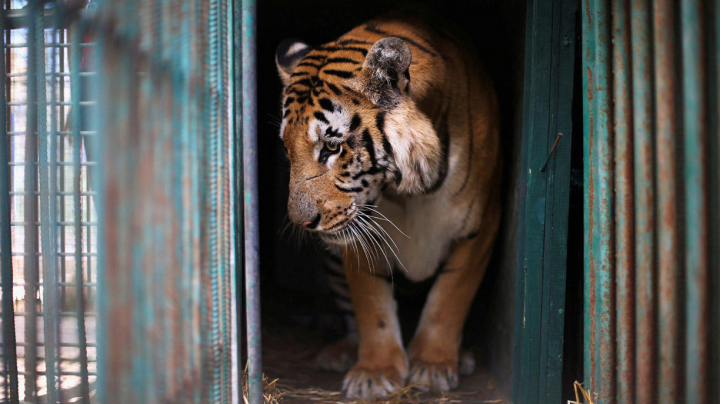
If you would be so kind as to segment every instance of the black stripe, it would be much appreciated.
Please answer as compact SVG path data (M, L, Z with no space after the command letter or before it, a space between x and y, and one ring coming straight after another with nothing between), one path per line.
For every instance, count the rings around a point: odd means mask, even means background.
M467 106L468 127L468 132L469 137L468 142L469 143L467 148L468 152L467 165L466 170L466 174L461 187L456 191L454 195L457 195L464 190L469 180L471 173L472 164L473 160L474 148L474 131L472 119L473 115L471 109L470 100L471 93L470 95L471 87L470 77L469 73L466 79L467 96L466 100ZM466 71L470 71L466 67Z
M317 69L321 67L323 65L321 64L316 64L309 61L305 61L307 62L302 62L297 65L297 67L308 66L309 66L313 67Z
M285 108L287 108L291 103L295 101L295 98L293 97L288 97L285 102L283 106Z
M342 135L339 131L332 128L327 128L325 132L325 136L328 137L342 137Z
M377 164L376 157L373 139L367 127L363 132L362 139L363 144L367 151L370 159L371 167L375 169Z
M360 125L361 124L361 120L360 116L356 113L353 117L350 124L349 131L352 132L356 130Z
M285 118L290 114L290 110L288 109L287 108L283 114L283 118Z
M291 84L291 87L294 87L299 85L311 88L315 86L314 85L312 81L308 78L304 78L306 79L299 80Z
M345 47L329 46L325 47L321 46L318 50L331 52L336 51L354 51L362 53L364 57L365 56L367 55L368 51L367 49L355 47Z
M308 75L311 73L307 72L295 72L291 74L290 77L295 77Z
M351 304L351 300L350 297L339 293L339 292L330 287L330 290L332 294L334 297L335 298L342 301L343 302Z
M328 260L340 265L342 265L342 259L333 254L329 253L326 256Z
M327 111L332 112L334 111L334 107L333 102L326 98L323 98L319 100L320 107Z
M326 83L326 84L331 91L337 95L341 95L342 93L342 91L336 86L331 83Z
M349 193L354 192L362 192L364 188L360 187L351 188L349 189L343 188L337 185L334 186L339 190L343 192Z
M350 78L354 77L354 75L352 72L339 70L330 69L328 70L323 70L322 72L326 74L335 76L347 79Z
M333 57L335 58L330 58L326 59L325 64L326 65L332 63L342 63L359 64L360 62L347 58L337 57Z
M438 128L437 133L441 142L442 150L442 154L441 158L443 159L439 167L439 173L436 180L424 193L427 194L435 192L444 182L447 176L448 167L449 139L449 128L448 117L450 106L449 104L442 114L436 127Z
M337 42L337 43L341 45L358 44L371 45L374 43L367 41L363 40L351 39L345 39Z
M325 116L322 112L318 111L317 110L314 114L315 118L327 124L329 124L329 123Z
M322 60L326 58L326 56L324 55L308 55L303 58L303 62L305 60Z

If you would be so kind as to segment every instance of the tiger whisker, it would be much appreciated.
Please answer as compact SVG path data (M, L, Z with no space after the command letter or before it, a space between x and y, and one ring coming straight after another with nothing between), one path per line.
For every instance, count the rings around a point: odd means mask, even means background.
M378 214L382 217L382 220L384 220L391 224L396 230L409 239L411 239L411 237L406 234L401 230L389 219L382 213L376 209L373 209L374 205L358 205L364 208L366 208Z
M397 261L403 269L404 271L408 272L407 268L404 265L398 256L399 248L390 234L381 226L373 220L369 216L365 215L366 218L370 219L369 221L378 236L381 237L385 244L387 245L391 252L395 257ZM387 239L388 237L395 247L394 250Z
M386 253L385 250L380 243L381 242L374 237L370 237L373 242L377 245L384 257L386 261L388 268L392 268L388 258ZM365 231L375 233L377 232L369 225L369 223L363 223L367 230ZM358 216L359 221L360 220L364 220L366 219L362 216ZM384 243L387 244L387 242Z

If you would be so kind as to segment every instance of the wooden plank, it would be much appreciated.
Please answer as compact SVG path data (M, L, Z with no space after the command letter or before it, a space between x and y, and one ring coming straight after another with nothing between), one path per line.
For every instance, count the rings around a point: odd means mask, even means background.
M516 359L514 401L520 403L551 403L560 402L562 367L568 208L569 204L570 150L572 135L571 109L573 81L565 79L573 75L576 2L570 1L538 1L528 3L528 23L526 48L525 109L523 144L523 177L524 193L521 197L523 208L520 227L523 240L519 262L516 342ZM563 133L553 151L559 132Z

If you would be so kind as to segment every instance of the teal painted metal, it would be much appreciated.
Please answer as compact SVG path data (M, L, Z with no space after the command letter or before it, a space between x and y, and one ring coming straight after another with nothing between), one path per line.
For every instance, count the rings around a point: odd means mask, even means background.
M232 13L228 14L231 19L233 46L230 47L230 57L233 67L233 72L231 80L234 114L235 119L231 121L234 144L233 165L235 173L243 173L243 123L242 112L243 108L242 75L243 64L241 57L242 53L235 50L241 50L242 42L242 7L241 0L233 0ZM244 264L244 196L243 175L235 175L235 208L234 212L235 254L235 266ZM235 308L234 346L236 347L234 369L241 369L243 365L242 345L239 340L243 329L243 312L242 299L244 283L244 270L236 270L233 288L233 298L232 302ZM234 372L237 398L239 404L243 402L242 378L238 372Z
M616 288L616 341L617 359L616 364L617 404L634 404L634 327L634 225L633 158L631 93L630 50L630 35L629 2L622 0L612 0L611 10L612 14L613 56L613 88L614 110L614 161L616 204L614 235L617 245L615 253Z
M703 3L698 0L682 0L681 5L681 21L683 89L684 151L685 214L685 275L686 279L685 304L685 403L690 404L708 403L709 398L709 317L710 313L709 296L708 204L709 200L708 187L707 123L706 64L704 57L704 44Z
M526 40L525 116L523 143L523 174L526 187L522 196L524 208L521 220L524 237L518 272L519 301L516 317L518 319L513 401L520 403L553 403L561 401L561 394L567 236L570 170L570 148L573 137L571 115L573 81L564 79L573 75L576 2L572 1L534 1L528 3L528 26ZM557 139L557 147L548 161L552 146ZM541 170L547 160L547 170Z
M658 0L653 3L654 30L656 118L655 124L657 129L656 158L658 163L656 167L658 215L658 247L657 254L658 272L658 339L660 347L658 358L658 402L662 404L678 403L679 399L679 382L680 348L678 342L680 333L679 312L680 307L679 296L680 265L679 256L679 215L677 195L679 190L677 153L678 141L677 93L675 40L676 30L675 2L670 0Z
M26 16L28 27L27 41L28 45L27 82L27 97L25 147L25 176L24 180L25 240L24 253L26 254L24 271L25 291L25 296L30 297L25 303L25 382L25 401L37 401L37 313L39 308L34 297L38 294L39 272L40 264L39 260L38 229L35 224L38 220L38 201L35 195L37 187L37 167L38 153L37 148L38 110L37 106L38 82L35 78L38 74L35 47L37 43L37 36L38 30L34 27L38 20L35 16L39 11L37 2L30 2L28 6L28 12Z
M59 301L57 295L57 262L55 255L57 248L56 226L54 225L57 220L56 207L57 182L55 176L56 142L53 121L48 131L48 105L47 105L45 32L42 20L44 14L39 11L44 7L40 1L31 1L35 7L29 17L36 20L31 26L35 31L35 43L30 45L30 52L36 52L37 74L32 79L37 80L38 123L37 134L39 149L38 163L39 167L40 214L42 249L42 291L44 308L43 313L43 331L47 401L54 404L58 402L59 378L57 374L59 364L56 360L58 353L59 325L57 307ZM54 118L54 105L50 105L51 114ZM54 64L50 71L54 73ZM50 104L57 102L54 98ZM55 62L51 57L51 64Z
M76 23L71 32L71 59L70 63L71 77L71 89L72 121L77 123L82 121L82 114L80 104L80 100L82 92L82 86L80 73L81 55L81 36L86 30L85 24ZM84 293L78 293L76 310L78 334L80 373L80 403L89 404L90 400L87 348L87 336L84 315L86 308ZM81 150L80 146L82 142L80 124L72 126L73 150L73 204L74 212L82 212L80 190L81 192ZM82 261L82 248L75 248L75 261L76 291L84 291L83 281L84 277ZM81 215L75 213L74 220L75 246L82 246L82 232Z
M716 274L720 265L713 232L719 227L718 217L709 207L718 198L717 163L709 156L718 154L718 127L718 21L720 3L689 0L679 3L668 0L613 0L612 14L602 13L607 2L587 1L584 33L592 36L596 42L584 41L583 54L594 48L595 58L585 57L583 70L587 71L584 92L586 142L591 138L584 151L591 189L586 195L586 235L592 256L586 258L586 291L595 289L596 302L592 295L586 297L586 322L592 325L586 335L586 386L599 395L599 402L638 403L716 402L720 394L710 389L720 373L717 357L720 335L713 307L720 292ZM615 189L604 187L606 138L614 141L614 172L608 176ZM611 269L614 261L616 273L606 271L603 248L606 242L605 215L615 221L615 238L607 238ZM597 124L598 111L613 108L611 132ZM612 37L599 41L603 25L612 19L614 26ZM617 312L602 299L616 294ZM609 72L603 55L612 54L614 69ZM627 16L629 11L631 51L628 55ZM613 99L597 96L605 91L614 93ZM598 69L610 76L599 81ZM627 254L630 245L634 245L634 259ZM606 335L617 335L617 340L602 340ZM632 100L626 95L632 82Z
M242 0L242 7L242 93L243 141L242 145L243 167L244 247L244 256L246 291L247 337L248 345L248 383L250 404L259 404L263 403L261 326L259 256L258 180L257 157L257 96L256 63L256 0Z
M634 167L634 207L635 279L635 318L634 337L635 341L634 390L635 401L639 404L655 404L654 392L655 327L656 321L654 300L656 295L655 266L655 214L654 159L652 93L650 7L648 0L631 0L632 52L632 92Z
M92 22L100 38L96 57L100 74L95 90L101 98L97 127L102 129L97 151L104 163L96 181L101 229L101 313L104 318L99 330L99 397L106 403L156 403L160 402L229 403L238 399L237 369L233 369L233 282L235 275L233 219L235 173L232 169L233 143L230 45L232 38L229 0L189 1L178 2L158 1L139 3L132 1L105 1L98 4L97 19Z
M584 303L585 311L583 329L586 348L584 352L584 373L586 385L594 386L597 379L594 350L596 337L595 332L596 288L593 229L597 215L597 209L595 205L595 162L594 158L595 128L595 91L594 76L595 54L594 15L591 0L583 0L581 4L582 50L583 111L583 148L584 218L584 262Z
M611 249L614 222L613 217L614 198L613 187L612 109L611 42L611 22L608 4L605 0L594 1L595 65L594 73L595 87L595 140L593 144L595 165L594 180L594 189L601 197L596 202L598 210L597 223L593 228L595 268L597 272L596 276L595 293L597 301L595 314L597 328L595 346L599 354L596 364L597 383L604 392L608 392L610 396L614 395L615 385L614 375L615 369L615 330L614 261ZM597 403L602 404L607 402L600 397Z

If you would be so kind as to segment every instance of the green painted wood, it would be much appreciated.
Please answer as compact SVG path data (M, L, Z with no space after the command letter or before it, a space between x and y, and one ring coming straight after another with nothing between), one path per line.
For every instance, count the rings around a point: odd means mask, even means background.
M573 80L566 79L573 76L576 2L570 1L535 1L528 3L528 26L526 44L525 110L523 144L524 207L521 217L521 225L523 241L518 271L518 289L523 291L517 304L516 357L514 401L518 403L560 403L565 297L565 286L570 169L570 149L572 138L571 108ZM557 147L551 152L557 139ZM547 160L547 167L542 170Z

